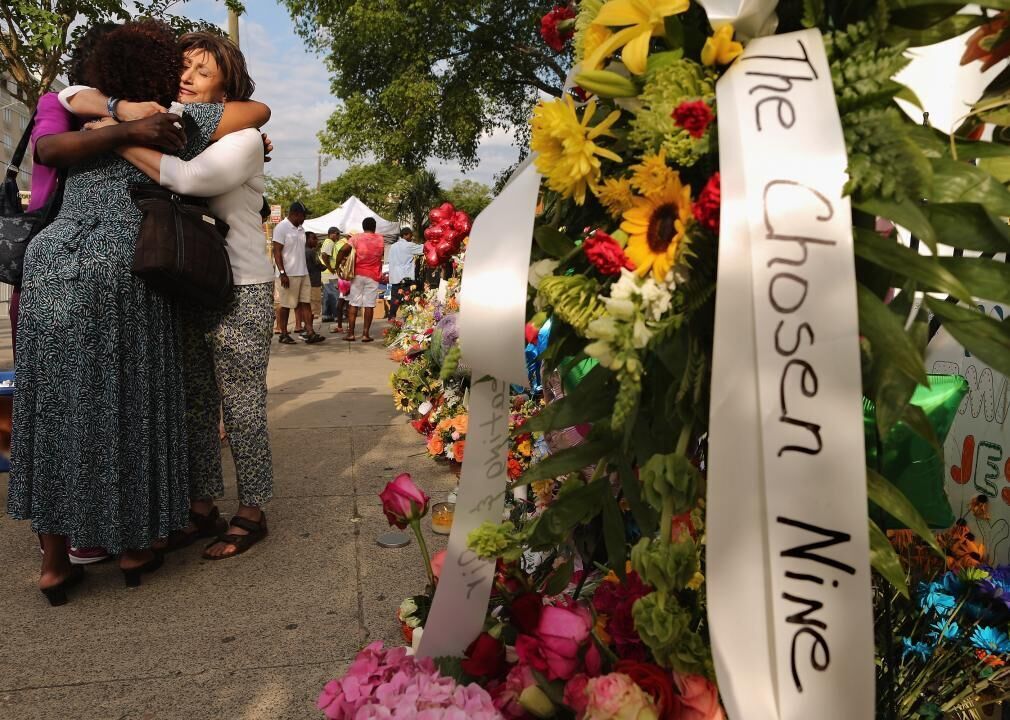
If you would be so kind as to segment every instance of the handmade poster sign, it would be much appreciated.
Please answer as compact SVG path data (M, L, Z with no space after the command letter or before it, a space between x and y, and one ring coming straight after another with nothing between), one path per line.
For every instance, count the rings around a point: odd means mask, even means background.
M1010 401L1007 378L964 349L942 326L928 345L926 356L927 369L929 373L962 375L968 382L968 393L962 402L944 446L944 480L952 510L957 517L965 516L973 532L986 543L988 557L995 566L1010 563L1010 423L1007 418ZM981 300L978 305L994 318L1001 320L1010 316L1010 306ZM981 494L988 498L989 520L977 518L969 510L969 503Z

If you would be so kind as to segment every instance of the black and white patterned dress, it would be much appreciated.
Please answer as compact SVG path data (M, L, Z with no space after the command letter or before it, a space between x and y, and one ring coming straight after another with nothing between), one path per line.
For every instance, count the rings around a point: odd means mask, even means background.
M66 535L78 547L104 547L112 552L142 548L188 523L188 479L184 392L175 304L150 290L131 270L141 215L127 192L131 183L149 181L143 174L117 155L111 153L73 169L67 180L64 202L58 218L33 240L26 255L19 324L8 513L16 519L31 519L34 532ZM193 104L185 108L188 143L179 157L192 158L205 149L220 120L223 105Z

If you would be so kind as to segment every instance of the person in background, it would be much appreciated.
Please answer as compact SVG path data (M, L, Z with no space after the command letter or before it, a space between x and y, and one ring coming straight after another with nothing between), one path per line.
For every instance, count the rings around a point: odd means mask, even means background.
M368 343L374 340L370 335L382 266L385 245L383 237L375 233L376 221L374 217L366 217L362 223L363 233L351 237L347 245L338 252L337 261L338 266L349 253L352 246L355 252L355 276L351 283L349 296L348 329L344 339L352 342L356 340L355 333L356 319L359 309L363 311L363 329L362 342Z
M390 304L387 319L395 319L399 307L406 295L412 292L415 286L415 276L416 258L423 254L423 247L414 241L414 235L412 229L408 227L401 228L399 239L390 246L388 259L389 269L389 281L391 285Z
M338 313L338 304L340 297L337 285L338 276L330 265L335 255L334 249L340 237L339 229L334 226L328 229L327 236L319 249L318 257L323 269L321 275L322 289L321 318L322 322L333 322L340 319Z
M305 342L310 344L322 342L325 338L313 330L311 314L311 289L305 253L305 232L303 225L307 211L301 202L296 201L291 205L287 216L273 230L273 259L279 275L281 304L279 323L281 331L279 342L283 344L294 344L294 340L287 331L290 310L294 310L296 315L296 326L304 324L310 331L304 338Z
M306 264L310 281L310 297L311 321L307 326L300 326L300 332L304 339L314 328L314 319L321 316L322 283L321 274L323 269L318 257L319 243L315 232L306 231L306 246L305 250Z

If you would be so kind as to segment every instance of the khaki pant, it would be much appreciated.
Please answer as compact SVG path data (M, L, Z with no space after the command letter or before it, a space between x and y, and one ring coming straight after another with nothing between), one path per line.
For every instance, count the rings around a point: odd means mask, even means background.
M322 286L318 287L311 287L310 297L311 295L310 303L313 317L318 318L321 316L322 304Z

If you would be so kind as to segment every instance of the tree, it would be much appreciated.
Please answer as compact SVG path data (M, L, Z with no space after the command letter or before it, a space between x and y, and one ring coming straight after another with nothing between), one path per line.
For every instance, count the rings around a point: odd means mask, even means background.
M139 16L153 17L164 20L180 31L196 29L218 29L210 24L168 14L167 10L177 4L179 0L134 0L132 12L128 12L124 0L4 0L0 7L0 72L8 74L17 86L16 97L31 110L57 77L66 72L67 52L73 41L95 23L112 21L121 22ZM69 30L76 20L78 25L71 37ZM228 0L229 8L234 4L234 0Z
M268 203L280 205L282 209L282 214L286 214L291 204L297 200L305 204L310 215L317 215L315 204L310 201L310 197L314 194L310 189L308 183L302 175L300 173L293 175L276 177L267 175L265 179L265 193Z
M451 203L457 208L466 212L474 219L491 201L492 197L490 188L486 185L472 180L465 179L456 181L445 194L446 200Z
M409 218L415 231L419 233L425 222L427 211L444 201L445 195L436 177L431 171L421 170L411 176L402 187L396 209L397 218Z
M407 183L409 173L400 166L386 163L371 164L351 166L335 179L322 184L318 193L319 201L328 204L326 211L343 202L353 195L366 204L379 215L388 218L396 213L397 198Z
M551 0L526 3L509 0L486 0L480 3L457 0L284 0L299 33L325 55L332 72L332 91L344 102L330 118L319 139L325 152L351 160L371 154L419 170L430 157L457 161L466 169L476 165L478 144L483 135L499 128L516 128L519 145L525 147L527 122L539 93L560 97L569 58L557 56L539 37L539 20L554 4Z

